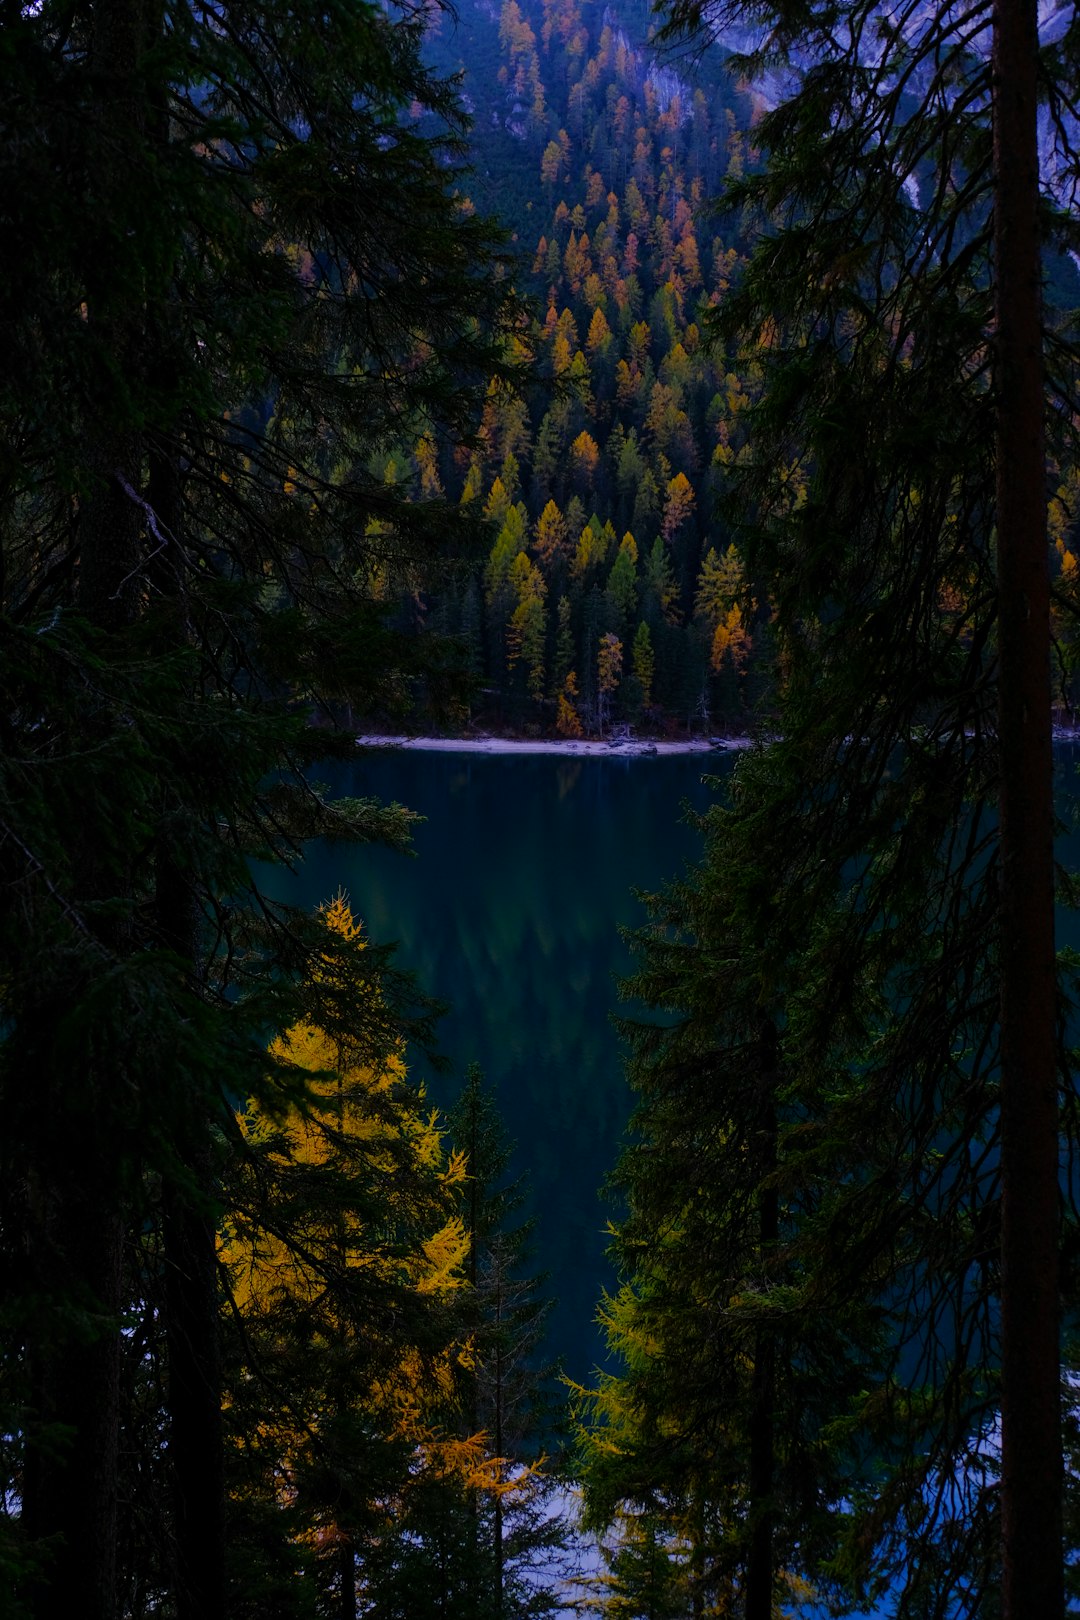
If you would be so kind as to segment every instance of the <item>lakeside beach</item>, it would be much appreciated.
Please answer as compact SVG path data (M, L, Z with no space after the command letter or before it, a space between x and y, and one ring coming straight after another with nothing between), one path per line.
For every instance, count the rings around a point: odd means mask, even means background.
M370 748L393 748L437 752L454 752L479 754L560 755L571 757L624 757L721 753L750 746L750 740L743 738L698 738L673 741L656 739L523 739L494 736L451 737L365 734L356 739L359 746Z

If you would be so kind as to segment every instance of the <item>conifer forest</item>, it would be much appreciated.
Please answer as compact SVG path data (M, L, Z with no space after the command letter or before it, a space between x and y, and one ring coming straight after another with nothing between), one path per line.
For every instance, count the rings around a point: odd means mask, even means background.
M1080 1612L1080 956L1068 942L1077 880L1061 858L1080 667L1080 24L1070 0L119 0L115 0L0 0L0 1472L0 1616L21 1620L499 1620L580 1614L608 1620L1057 1619ZM601 1206L616 1281L594 1301L607 1358L582 1381L549 1354L554 1286L535 1258L552 1199L535 1208L497 1088L477 1062L430 1090L446 986L415 975L336 879L314 908L287 899L274 874L366 845L409 853L418 813L363 786L369 740L410 736L563 750L730 748L735 763L692 816L694 857L641 900L616 1028L630 1120ZM484 1008L491 1043L519 1038L508 1007Z

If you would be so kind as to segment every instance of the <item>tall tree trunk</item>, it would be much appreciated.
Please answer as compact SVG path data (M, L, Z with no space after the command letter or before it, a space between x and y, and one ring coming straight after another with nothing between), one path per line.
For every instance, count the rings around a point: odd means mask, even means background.
M338 1550L339 1572L339 1612L340 1620L357 1620L356 1555L354 1545L350 1537L346 1537L340 1544Z
M1064 1613L1061 1513L1062 1471L1059 1356L1058 1229L1059 1222L1049 593L1046 522L1036 104L1036 0L995 0L993 45L997 389L997 529L999 597L999 731L1001 806L1002 1436L1003 1609L1006 1620L1053 1620Z
M746 1571L745 1620L772 1620L774 1575L773 1568L774 1510L772 1500L774 1482L775 1339L772 1329L764 1322L756 1329L749 1421L749 1545ZM762 1181L772 1176L776 1168L777 1146L776 1090L777 1084L777 1044L775 1027L769 1019L763 1025L759 1045L761 1104L758 1150L760 1154ZM775 1185L767 1185L759 1193L759 1263L763 1289L768 1287L769 1264L779 1236L779 1194Z
M45 1051L41 1102L49 1127L30 1172L39 1214L37 1238L43 1271L61 1303L47 1340L31 1347L31 1376L36 1412L28 1446L23 1508L28 1537L45 1554L44 1578L28 1599L35 1620L115 1620L117 1613L118 1476L124 1240L137 1168L125 1159L123 1116L130 1082L129 1054L90 1029L79 1065L73 1069L70 1051ZM99 629L117 637L132 625L139 611L139 566L143 551L142 512L130 494L140 481L142 442L108 376L84 426L87 482L80 496L74 534L78 560L74 608ZM144 127L139 73L144 43L143 0L101 0L94 8L87 71L95 79L95 118L89 130L89 182L102 212L122 193L128 153ZM99 963L86 967L87 975L104 974L132 948L128 911L134 879L100 843L101 809L96 806L86 828L73 828L73 895L100 947ZM143 357L142 311L119 301L110 285L111 266L94 261L86 264L86 320L94 327L98 348L124 376L138 376ZM66 985L67 998L91 997L88 978ZM68 1006L53 1009L60 1028Z
M56 1342L36 1349L31 1372L35 1417L33 1443L28 1444L23 1506L26 1538L46 1555L44 1583L27 1593L34 1620L115 1620L117 1609L116 1563L118 1506L117 1476L120 1390L120 1316L124 1224L112 1205L108 1180L82 1173L68 1161L69 1188L53 1191L49 1225L63 1249L68 1301L82 1316L84 1331L76 1334L70 1322L61 1322Z
M214 1167L210 1117L216 1103L192 1074L190 1095L178 1100L184 1138L175 1143L179 1171L164 1188L162 1241L165 1272L164 1299L168 1358L169 1456L173 1497L177 1620L224 1620L226 1606L225 1495L216 1245ZM161 620L160 651L167 656L185 642L181 551L182 503L177 457L167 442L155 441L150 448L147 496L154 528L151 570ZM197 993L200 976L197 908L191 882L177 858L173 826L184 824L185 806L164 801L160 808L155 873L155 910L159 940L181 960L192 990ZM164 393L173 379L167 356L168 334L157 333L159 379Z
M691 1620L704 1620L706 1612L706 1560L705 1537L705 1488L697 1483L692 1488L692 1502L690 1532L690 1604Z
M166 1272L165 1299L168 1358L169 1452L173 1487L177 1565L176 1612L180 1620L225 1620L224 1466L221 1427L221 1375L217 1326L218 1303L214 1225L209 1200L212 1170L206 1121L198 1123L206 1139L201 1149L185 1154L193 1185L166 1189L163 1246Z
M67 1006L48 1004L42 1008L43 1071L39 1078L42 1124L29 1177L33 1189L35 1266L58 1305L48 1331L28 1351L34 1416L28 1435L23 1508L27 1539L44 1553L43 1581L29 1599L35 1620L66 1620L75 1613L88 1620L115 1620L117 1602L118 1477L125 1216L133 1174L118 1146L130 1055L119 1049L105 1050L92 1031L75 1066L70 1052L52 1045L51 1031L62 1027ZM118 434L110 444L101 439L89 452L101 475L99 486L81 502L78 524L79 580L76 608L103 630L118 633L130 622L132 604L123 581L137 566L141 543L139 514L109 464L125 479L138 451L134 435ZM104 972L130 948L130 927L122 913L131 885L95 842L93 816L88 830L73 828L76 902L90 918L101 958L87 973ZM85 977L63 988L76 1001L91 989Z

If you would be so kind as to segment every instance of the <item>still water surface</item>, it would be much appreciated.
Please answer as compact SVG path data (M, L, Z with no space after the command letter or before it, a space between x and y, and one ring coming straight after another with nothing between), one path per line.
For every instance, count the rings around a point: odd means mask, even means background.
M275 891L296 903L314 907L343 888L374 941L399 941L398 962L416 973L422 990L452 1004L441 1025L441 1048L452 1064L448 1074L431 1073L416 1053L411 1067L440 1107L453 1102L465 1065L477 1060L495 1088L509 1135L517 1145L512 1169L526 1176L535 1219L536 1269L549 1273L548 1291L555 1299L546 1348L575 1380L586 1380L605 1354L595 1318L600 1291L615 1280L605 1256L605 1225L615 1211L600 1187L614 1165L632 1105L611 1015L618 1007L615 982L632 964L618 929L642 925L646 913L632 891L657 889L700 855L700 839L683 812L710 803L706 775L726 776L734 766L733 755L645 757L490 756L378 750L333 778L337 791L401 802L427 818L415 831L415 859L380 849L314 845L291 883L274 876ZM1067 826L1058 843L1059 859L1080 869L1080 838L1076 830L1078 747L1056 749L1058 812ZM1059 941L1080 948L1080 916L1059 917Z
M432 1074L415 1054L411 1073L424 1079L434 1103L451 1103L466 1065L475 1059L495 1087L509 1135L517 1144L513 1169L527 1176L535 1230L536 1270L549 1272L548 1292L556 1299L546 1346L574 1379L585 1380L604 1354L595 1318L600 1289L614 1281L606 1257L604 1228L614 1209L599 1191L616 1158L631 1107L618 1037L609 1020L617 1005L615 981L632 963L618 929L643 924L646 912L632 891L657 889L700 854L700 837L683 818L685 803L704 809L711 795L702 777L730 772L733 757L697 755L634 758L470 755L380 750L332 779L337 791L401 802L427 818L414 833L414 860L382 849L314 845L291 884L274 891L296 903L314 906L343 888L374 941L399 941L397 962L415 972L424 991L453 1004L440 1026L441 1048L453 1066L448 1074Z

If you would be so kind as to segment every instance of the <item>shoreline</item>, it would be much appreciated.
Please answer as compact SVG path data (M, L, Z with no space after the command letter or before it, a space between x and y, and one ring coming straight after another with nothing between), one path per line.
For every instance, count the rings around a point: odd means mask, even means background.
M678 740L640 738L628 739L544 738L530 739L490 735L467 737L445 737L424 735L364 733L355 737L356 746L365 749L388 749L471 754L490 756L540 756L549 755L573 758L619 758L697 755L721 755L753 747L754 739L749 737L690 738ZM1052 741L1056 744L1080 744L1080 727L1054 725Z
M488 736L450 738L423 736L363 734L355 738L359 747L495 755L559 755L567 757L608 757L615 758L668 756L693 754L713 755L750 747L750 739L742 738L689 739L676 741L644 739L623 740L573 739L522 739Z

